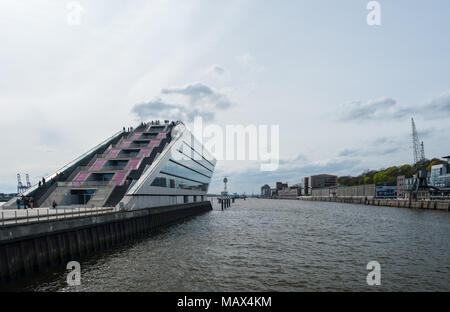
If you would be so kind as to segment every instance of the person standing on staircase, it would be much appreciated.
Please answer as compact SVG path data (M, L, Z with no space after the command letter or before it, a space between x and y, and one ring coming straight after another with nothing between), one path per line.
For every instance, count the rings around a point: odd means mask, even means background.
M28 197L24 197L24 208L27 209L28 209L29 205L29 201Z

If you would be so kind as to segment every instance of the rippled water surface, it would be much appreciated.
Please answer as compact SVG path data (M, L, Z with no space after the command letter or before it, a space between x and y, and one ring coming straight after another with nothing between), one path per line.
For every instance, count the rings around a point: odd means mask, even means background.
M251 200L239 201L226 211L221 211L218 205L214 203L214 211L193 218L165 229L145 239L124 245L81 262L82 270L82 286L68 287L65 281L67 272L63 268L44 274L18 285L12 285L10 289L45 291L361 291L379 290L384 291L450 291L450 213L445 212L301 201ZM381 264L381 286L374 288L366 285L367 263L375 260Z

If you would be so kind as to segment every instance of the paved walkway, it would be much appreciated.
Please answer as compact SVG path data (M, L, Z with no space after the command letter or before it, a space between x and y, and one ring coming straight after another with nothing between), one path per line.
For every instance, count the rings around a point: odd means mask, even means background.
M4 225L19 224L33 222L42 222L50 220L55 220L71 218L109 213L119 210L117 208L98 207L96 208L59 208L55 209L51 208L35 208L7 210L0 210L0 227Z

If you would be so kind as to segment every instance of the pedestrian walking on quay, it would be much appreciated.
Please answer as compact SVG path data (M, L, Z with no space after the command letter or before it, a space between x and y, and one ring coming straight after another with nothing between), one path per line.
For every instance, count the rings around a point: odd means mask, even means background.
M42 184L41 180L40 182L39 180L38 187L40 188Z
M33 209L34 205L34 198L32 197L31 196L29 201L30 205L30 208Z
M57 204L55 200L54 201L53 199L52 204L53 209L55 209L57 206Z
M20 198L18 198L16 199L17 209L20 209L21 207L21 202Z

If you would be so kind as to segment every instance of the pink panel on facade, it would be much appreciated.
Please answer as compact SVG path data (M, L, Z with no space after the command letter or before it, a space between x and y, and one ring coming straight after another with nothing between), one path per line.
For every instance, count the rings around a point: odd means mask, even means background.
M118 149L112 149L109 153L107 157L107 158L111 159L112 158L116 158L120 152L120 150Z
M132 137L133 140L139 139L141 137L142 133L135 133Z
M125 141L121 143L120 147L123 148L128 148L130 146L131 142L132 141Z
M158 140L151 140L149 146L150 147L158 147L160 143L160 141Z
M150 156L151 150L152 149L142 149L139 153L138 157L136 158L145 158Z
M87 178L89 175L89 173L79 173L77 177L76 177L74 181L77 182L84 182Z
M138 159L133 159L129 161L125 169L126 170L136 170L139 164L140 160Z
M167 133L166 132L162 132L158 134L157 138L160 139L165 139L167 135Z
M92 167L91 166L90 171L97 171L101 169L104 165L106 162L106 160L100 159L98 160L96 160L96 161Z
M125 172L118 172L120 173L116 173L111 181L110 185L121 185L123 182L125 178L127 173Z

